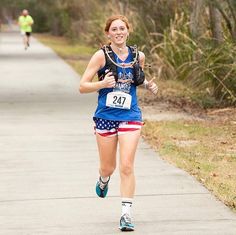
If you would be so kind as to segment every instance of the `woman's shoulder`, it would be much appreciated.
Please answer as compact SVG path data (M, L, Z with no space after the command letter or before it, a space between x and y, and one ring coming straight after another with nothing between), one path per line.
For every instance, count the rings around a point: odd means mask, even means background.
M103 51L104 50L100 49L96 51L93 55L91 59L93 60L100 61L104 61L105 60L105 56Z
M135 45L132 46L132 45L127 46L129 47L132 52L133 54L134 52L134 54L138 52L139 56L140 57L145 58L145 54L141 51L139 51L137 46Z
M139 58L142 59L140 60L145 59L145 55L142 51L138 51L139 55Z
M97 50L94 54L93 57L97 57L101 59L102 58L104 58L104 53L102 49Z
M144 67L145 59L145 55L142 51L138 51L138 58L140 59L138 59L142 68Z
M100 67L100 70L103 66L104 68L105 62L105 57L104 53L102 49L100 49L96 51L93 55L91 59L96 64Z

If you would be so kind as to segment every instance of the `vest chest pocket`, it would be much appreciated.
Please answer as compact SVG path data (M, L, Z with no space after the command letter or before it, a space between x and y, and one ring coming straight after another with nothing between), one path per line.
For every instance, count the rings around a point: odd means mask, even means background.
M132 98L131 95L128 94L123 92L109 92L107 95L106 102L106 106L115 108L126 109L130 109L131 105Z

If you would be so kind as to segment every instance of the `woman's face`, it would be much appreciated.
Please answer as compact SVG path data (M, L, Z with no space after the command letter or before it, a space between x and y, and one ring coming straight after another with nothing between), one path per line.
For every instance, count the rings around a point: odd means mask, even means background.
M114 20L111 24L108 32L107 33L108 38L114 43L118 45L124 44L126 42L128 35L129 34L128 29L126 25L122 20L118 19L116 20Z

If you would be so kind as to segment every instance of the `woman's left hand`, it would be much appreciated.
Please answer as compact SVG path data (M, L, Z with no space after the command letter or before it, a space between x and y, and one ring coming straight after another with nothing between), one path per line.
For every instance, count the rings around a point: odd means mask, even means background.
M152 81L156 78L151 79L151 80L146 82L145 84L148 90L150 90L153 94L157 94L158 88L158 86L156 85L157 84Z

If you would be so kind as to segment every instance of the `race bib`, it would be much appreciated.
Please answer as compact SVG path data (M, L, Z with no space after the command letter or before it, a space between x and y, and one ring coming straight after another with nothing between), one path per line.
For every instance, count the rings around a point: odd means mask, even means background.
M107 95L106 102L106 106L115 108L126 109L130 109L131 105L131 101L132 99L131 95L128 94L123 92L109 92Z

